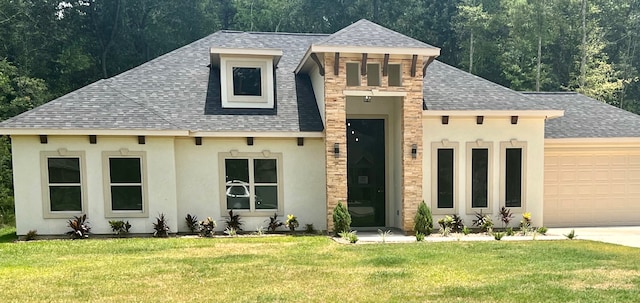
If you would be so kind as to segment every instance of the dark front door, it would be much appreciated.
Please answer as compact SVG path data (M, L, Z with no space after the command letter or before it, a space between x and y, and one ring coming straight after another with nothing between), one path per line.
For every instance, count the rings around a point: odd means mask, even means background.
M385 132L383 119L347 119L347 167L348 189L348 208L352 218L352 226L357 227L385 226Z

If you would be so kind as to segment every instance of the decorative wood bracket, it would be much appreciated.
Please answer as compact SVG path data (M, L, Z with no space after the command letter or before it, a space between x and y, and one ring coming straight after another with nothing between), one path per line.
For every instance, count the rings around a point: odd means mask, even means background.
M310 57L318 66L319 70L319 74L322 76L326 75L325 74L325 70L322 64L319 59L315 53L311 53L310 56Z
M389 54L384 54L383 72L383 76L385 76L385 78L388 74L388 70Z
M411 73L411 77L415 77L416 73L416 68L418 55L414 55L412 56Z
M425 74L426 70L431 63L435 60L435 57L433 56L429 56L431 57L428 57L427 61L424 62L423 67L423 77Z
M366 63L367 65L367 59L368 55L367 53L363 53L362 55L361 70L361 75L364 76L367 74L367 68Z

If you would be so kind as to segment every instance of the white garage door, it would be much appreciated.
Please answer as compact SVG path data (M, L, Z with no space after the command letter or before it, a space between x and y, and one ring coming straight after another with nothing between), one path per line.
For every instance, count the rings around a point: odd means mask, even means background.
M545 152L544 221L545 226L554 227L592 226L640 225L640 152L636 151L626 152L607 151L602 149L589 151L581 148L580 153L562 152Z

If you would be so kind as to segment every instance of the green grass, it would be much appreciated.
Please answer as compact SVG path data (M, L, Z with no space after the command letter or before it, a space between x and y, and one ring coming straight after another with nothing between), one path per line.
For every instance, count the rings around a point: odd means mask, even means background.
M397 302L638 302L640 298L640 249L586 241L467 242L357 245L338 244L325 237L204 238L60 240L0 243L0 302L66 302L70 301L121 302ZM3 229L0 234L12 234L13 230Z

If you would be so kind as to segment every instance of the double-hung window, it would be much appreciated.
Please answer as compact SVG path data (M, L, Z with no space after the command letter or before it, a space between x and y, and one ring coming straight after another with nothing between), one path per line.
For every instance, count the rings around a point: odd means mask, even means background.
M232 156L226 153L220 155L221 165L221 169L224 173L223 192L223 197L222 202L224 211L231 210L239 210L257 213L263 211L267 214L278 212L281 208L282 191L281 184L281 156L278 154L270 154L267 156L261 153L245 153Z
M105 184L106 203L105 212L109 217L143 217L148 216L148 212L146 200L146 196L144 164L144 152L126 152L126 156L119 153L111 153L105 152L104 158Z
M73 214L80 214L86 210L86 193L83 187L84 179L84 152L70 152L63 150L58 152L43 152L41 156L42 168L43 174L42 178L43 190L43 213L45 218L66 218Z
M434 214L446 214L455 213L457 206L457 187L458 183L456 170L458 169L457 151L459 144L456 142L451 142L444 140L440 142L432 142L432 207Z

